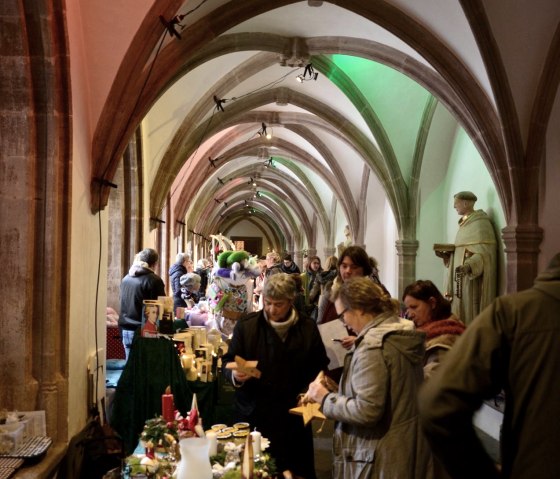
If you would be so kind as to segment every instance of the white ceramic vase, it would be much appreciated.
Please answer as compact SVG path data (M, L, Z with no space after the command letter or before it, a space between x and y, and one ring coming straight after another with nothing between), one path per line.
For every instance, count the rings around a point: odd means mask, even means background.
M212 468L209 459L209 449L210 443L207 438L188 438L179 440L179 445L181 457L176 469L175 475L176 479L212 479Z

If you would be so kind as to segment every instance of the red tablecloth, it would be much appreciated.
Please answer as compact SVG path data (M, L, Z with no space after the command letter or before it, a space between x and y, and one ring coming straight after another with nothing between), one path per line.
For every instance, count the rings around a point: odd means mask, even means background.
M125 353L120 334L118 327L113 327L107 326L107 334L106 357L108 359L125 359Z

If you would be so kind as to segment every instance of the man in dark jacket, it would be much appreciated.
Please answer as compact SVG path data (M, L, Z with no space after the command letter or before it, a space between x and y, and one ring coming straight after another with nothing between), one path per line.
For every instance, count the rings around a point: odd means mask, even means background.
M158 296L165 296L165 288L163 280L152 270L160 257L154 249L148 248L141 251L137 254L128 274L123 279L121 283L120 300L120 307L119 326L127 360L129 355L131 346L135 331L141 326L142 321L143 301L148 299L157 300Z
M496 298L469 326L447 355L438 372L428 381L420 397L420 411L424 429L434 451L453 478L473 478L544 479L560 477L560 457L558 450L560 435L557 419L560 414L560 383L557 371L560 360L560 254L557 254L546 270L538 276L533 287L527 290ZM494 398L503 388L506 399L501 441L501 473L495 466L478 439L472 424L472 417L484 400Z
M184 275L192 271L192 261L189 255L185 253L178 253L174 264L170 267L169 272L174 302L174 314L177 315L177 308L181 307L185 308L187 306L181 295L181 291L180 278Z
M275 459L279 473L289 469L295 476L315 479L313 443L311 425L305 426L301 417L289 413L289 409L297 406L299 394L305 392L310 380L314 379L320 371L326 368L329 361L316 324L293 307L296 294L295 282L289 275L280 273L268 278L263 288L264 309L256 313L251 313L237 322L227 354L223 358L223 365L234 361L237 355L247 360L258 360L257 367L261 373L259 378L251 377L240 371L223 368L225 376L235 386L234 421L248 422L270 440L270 454Z
M283 257L283 262L280 266L280 269L285 273L290 274L294 274L295 273L300 274L301 272L299 268L293 261L291 255L287 254Z

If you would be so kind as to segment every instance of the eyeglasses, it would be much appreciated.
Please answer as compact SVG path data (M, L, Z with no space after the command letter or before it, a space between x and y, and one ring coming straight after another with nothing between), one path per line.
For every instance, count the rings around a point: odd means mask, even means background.
M345 308L341 313L337 315L335 319L337 319L343 322L344 322L344 316L346 312L347 312L349 308Z

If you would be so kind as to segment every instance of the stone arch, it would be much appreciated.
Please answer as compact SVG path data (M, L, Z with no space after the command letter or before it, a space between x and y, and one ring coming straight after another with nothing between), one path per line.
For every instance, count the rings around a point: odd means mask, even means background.
M336 4L377 23L408 43L432 63L453 89L460 92L464 103L463 108L467 108L479 129L484 132L484 141L490 145L490 149L495 154L490 158L483 154L484 161L491 161L498 166L505 161L497 125L489 112L493 112L485 95L467 70L435 35L398 9L390 4L370 5L354 0L345 0ZM160 92L167 81L172 80L177 70L177 66L190 56L232 25L243 21L258 13L292 3L278 0L267 2L266 7L254 0L248 0L236 9L217 8L212 14L214 19L211 36L204 19L186 28L186 32L193 41L188 44L168 44L162 55L165 64L169 66L168 80L158 77L148 90ZM112 151L101 156L111 163L111 157L119 154L119 145L113 145ZM497 187L502 198L508 197L499 181ZM144 109L152 102L143 100ZM132 84L131 92L138 94L136 90ZM214 16L219 11L221 16ZM491 173L497 170L491 168Z

